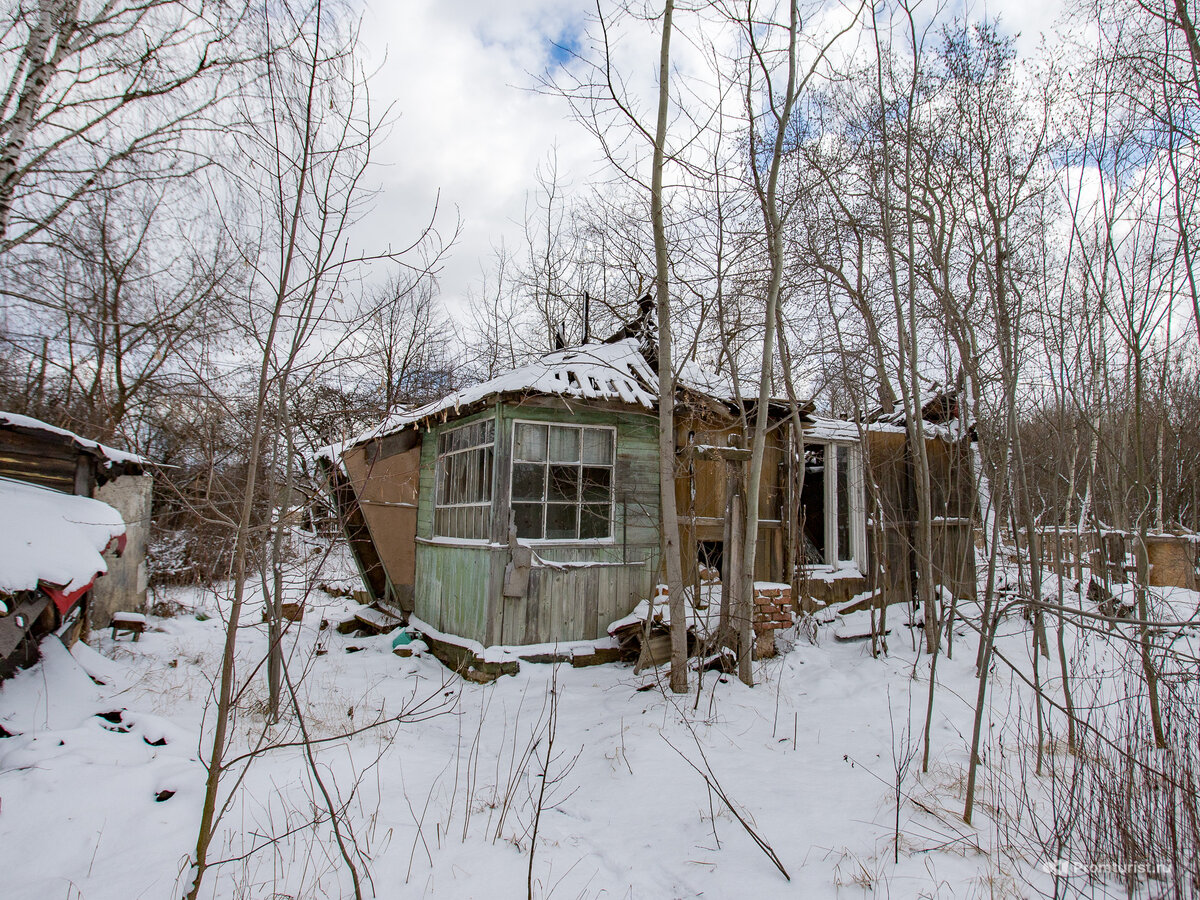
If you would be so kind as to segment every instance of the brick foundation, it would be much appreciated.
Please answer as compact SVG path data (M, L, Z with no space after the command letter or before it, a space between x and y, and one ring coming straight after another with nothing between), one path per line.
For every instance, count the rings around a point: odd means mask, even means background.
M792 600L790 587L780 585L767 587L762 583L756 583L754 591L754 614L753 627L755 635L755 650L754 654L756 658L769 658L775 655L774 635L776 630L792 627Z
M774 634L777 630L789 628L793 625L791 590L789 586L760 581L754 587L753 629L755 637L754 658L761 659L775 656ZM654 588L654 605L665 603L668 592L668 585L660 584Z

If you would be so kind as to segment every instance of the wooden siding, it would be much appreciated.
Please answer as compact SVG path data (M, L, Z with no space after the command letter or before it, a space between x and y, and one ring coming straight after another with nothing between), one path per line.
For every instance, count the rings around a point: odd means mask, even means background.
M415 609L417 616L439 629L488 644L522 644L593 639L604 636L608 623L627 614L639 599L648 596L659 577L659 512L656 417L643 409L569 403L541 396L505 404L431 428L422 442L417 536ZM552 565L533 565L528 596L508 599L502 596L503 573L509 559L508 534L512 423L517 420L616 427L613 540L606 542L536 543L536 555ZM440 431L484 417L497 418L493 489L492 541L484 545L449 541L433 535L434 487L437 436Z
M495 642L488 640L488 595L495 580L492 576L498 566L501 573L507 558L507 548L428 542L419 539L416 546L417 585L414 597L415 615L441 631L489 644Z
M679 517L683 576L686 583L693 583L698 576L698 541L725 541L726 481L731 464L721 460L686 454L676 478L676 500ZM785 507L788 488L787 447L791 427L784 422L769 432L765 443L759 499L760 520L754 578L761 581L787 582ZM729 446L730 436L740 439L742 426L723 421L712 414L690 412L677 418L676 447L699 446ZM736 464L734 470L745 474L748 465ZM749 441L742 441L738 446L749 447Z
M0 428L0 476L16 479L70 493L91 494L91 469L94 463L77 449L63 441L23 433L7 428Z
M914 547L917 512L914 469L903 432L869 431L867 438L867 516L875 520L868 525L868 539L874 563L869 568L879 581L870 587L881 589L886 603L910 600L913 596L912 571L916 564ZM974 531L970 522L974 501L974 481L969 442L950 443L936 438L925 439L930 467L934 581L947 587L957 597L975 597Z

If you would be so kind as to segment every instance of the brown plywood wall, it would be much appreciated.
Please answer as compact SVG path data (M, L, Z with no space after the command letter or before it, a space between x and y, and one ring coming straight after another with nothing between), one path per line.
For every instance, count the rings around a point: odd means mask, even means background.
M356 447L345 453L342 460L377 552L401 607L411 610L413 588L415 584L417 511L420 476L420 437L414 429Z
M676 481L676 502L679 519L684 580L690 584L697 576L696 545L702 541L720 542L725 540L727 484L731 471L742 472L747 466L684 451L679 460ZM788 433L786 425L769 432L764 449L762 479L759 496L760 525L754 578L765 581L786 581L786 538L783 519L787 492L786 443ZM732 436L738 438L742 447L749 445L741 440L741 424L730 424L728 419L693 412L676 417L676 448L712 446L728 447Z

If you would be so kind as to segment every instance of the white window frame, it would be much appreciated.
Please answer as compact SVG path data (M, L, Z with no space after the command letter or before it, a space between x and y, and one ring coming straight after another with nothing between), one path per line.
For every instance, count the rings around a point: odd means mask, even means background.
M491 523L495 489L496 426L493 418L484 417L474 421L462 423L438 431L435 449L434 494L432 533L437 538L474 545L487 545L491 538ZM447 503L442 495L442 477L444 461L453 456L476 452L488 448L492 449L491 477L487 484L488 500L465 503ZM438 526L438 515L440 511L458 509L487 510L484 538L469 538L442 533ZM451 450L444 453L440 450L442 438L456 431L484 423L492 422L492 441L457 450Z
M825 554L827 562L820 564L810 564L809 569L828 571L856 568L861 572L865 572L866 544L865 509L862 474L862 448L860 443L851 441L811 440L805 438L805 446L823 445L824 449L824 514ZM847 480L849 524L854 557L842 560L838 540L837 518L838 506L837 486L838 480L838 448L847 448L850 467Z
M616 498L617 427L606 425L576 424L532 419L514 419L509 434L510 445L509 460L509 480L508 499L510 514L514 503L533 501L513 501L513 470L518 461L516 455L516 430L519 425L532 425L550 428L570 428L579 431L590 429L607 431L611 434L612 460L609 466L611 470L608 520L609 526L609 536L601 538L542 538L520 537L519 540L532 545L613 545L616 541L615 505ZM547 432L547 459L544 464L548 472L550 463L549 456L549 432ZM545 508L550 501L543 499L540 504ZM582 460L582 440L579 466L584 466ZM578 508L585 504L581 500L574 504ZM543 533L545 533L545 517L543 513Z

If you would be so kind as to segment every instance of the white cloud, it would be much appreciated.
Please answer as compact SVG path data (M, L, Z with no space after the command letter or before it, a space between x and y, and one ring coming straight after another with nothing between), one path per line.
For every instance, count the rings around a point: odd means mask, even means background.
M377 108L394 103L395 121L377 155L380 192L375 212L365 224L363 239L390 241L394 247L410 242L429 215L440 189L444 230L452 230L456 206L463 219L463 232L440 279L445 297L453 307L489 260L492 245L517 236L527 191L533 189L536 168L556 145L561 168L577 176L594 170L597 151L590 139L570 118L564 100L534 92L536 75L552 64L553 41L579 27L590 6L585 2L562 3L545 0L439 3L420 0L368 8L362 24L369 65L379 69L371 82Z
M597 142L573 121L564 99L536 92L536 76L553 66L554 42L582 37L595 7L590 0L406 0L374 3L364 11L362 36L369 69L378 69L370 85L377 111L392 103L395 122L376 154L378 195L374 210L359 233L366 244L408 245L426 221L440 190L444 231L451 231L457 208L464 228L440 279L444 299L452 310L460 310L468 288L491 263L492 248L502 242L519 247L526 196L536 189L535 172L554 150L562 177L579 188L604 171ZM965 18L999 18L1006 31L1022 31L1022 50L1032 51L1039 33L1050 28L1062 7L1062 0L1005 0L963 7ZM620 50L620 70L634 79L642 93L642 109L652 109L658 46L658 36L648 27L626 30ZM676 39L672 53L685 69L700 67L699 47Z

